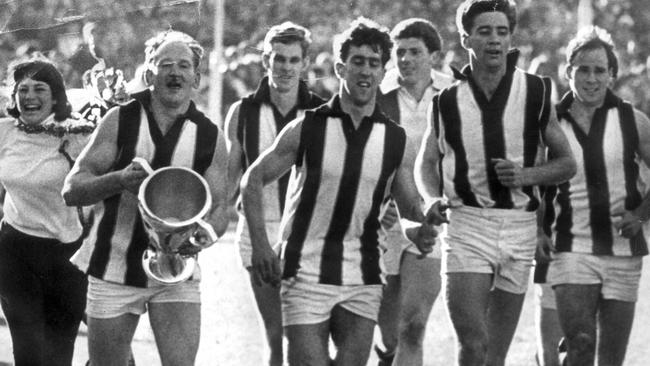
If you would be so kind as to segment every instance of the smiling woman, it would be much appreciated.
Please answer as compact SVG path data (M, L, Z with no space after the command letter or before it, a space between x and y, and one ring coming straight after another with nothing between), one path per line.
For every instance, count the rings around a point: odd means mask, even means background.
M3 205L4 217L0 226L0 295L1 303L11 334L16 365L71 365L75 337L85 308L86 277L68 261L71 256L79 247L82 227L79 211L65 205L60 192L72 162L86 143L92 130L91 125L69 119L71 110L61 75L50 62L39 60L31 60L16 65L8 71L15 83L8 112L11 117L0 119L0 183L6 193Z

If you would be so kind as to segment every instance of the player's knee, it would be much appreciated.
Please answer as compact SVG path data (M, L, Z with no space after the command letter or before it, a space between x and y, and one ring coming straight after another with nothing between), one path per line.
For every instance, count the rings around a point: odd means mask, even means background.
M465 326L456 326L459 345L461 353L466 360L485 360L487 353L487 347L488 343L487 338L487 334L476 327L473 327L468 324Z
M419 320L421 319L413 318L402 323L399 330L400 334L400 343L405 342L412 346L422 346L423 341L426 328L426 322Z
M283 331L282 327L268 327L266 330L266 334L268 339L271 344L278 344L278 342L281 346L283 339Z
M585 365L589 362L594 359L596 340L594 335L591 335L584 332L579 332L572 336L568 337L568 356L571 365L575 364L578 365L583 364L583 360Z
M459 337L460 349L462 356L465 360L485 360L487 353L487 339L480 337L465 337L464 339Z
M329 363L329 359L325 359L321 357L316 356L307 352L303 352L297 353L290 350L288 360L289 366L324 366Z

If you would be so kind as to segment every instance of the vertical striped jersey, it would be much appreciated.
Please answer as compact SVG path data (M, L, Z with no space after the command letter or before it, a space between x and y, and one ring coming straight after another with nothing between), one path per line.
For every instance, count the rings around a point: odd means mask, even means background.
M150 91L146 91L133 95L135 100L119 108L119 121L117 141L118 151L113 171L124 169L135 157L141 157L147 160L154 169L169 166L181 166L190 168L202 175L212 163L219 129L191 103L187 112L176 120L167 133L163 135L154 119L150 109ZM82 247L75 255L72 260L77 266L91 275L106 281L139 287L147 287L149 281L142 267L142 255L148 244L148 240L138 208L138 200L136 195L128 191L123 191L96 204L94 223L89 235Z
M239 118L237 127L237 138L242 148L242 165L244 169L252 164L262 151L270 147L281 130L290 121L304 116L304 110L318 107L326 101L309 91L307 85L301 81L298 90L298 101L295 107L284 116L278 110L271 101L268 77L264 77L255 92L242 100L239 109ZM264 187L265 220L277 222L280 220L284 206L289 173L278 180Z
M551 104L550 97L551 87L549 79L526 73L515 67L517 52L508 54L508 69L490 100L473 80L469 65L455 75L461 79L435 96L432 105L432 116L441 155L440 165L443 191L452 206L464 206L535 211L539 205L539 193L537 187L507 188L499 182L491 159L497 158L510 160L524 167L534 166L543 160L543 134L549 119Z
M381 284L378 239L380 205L390 192L392 182L403 157L406 138L404 130L384 116L377 107L371 116L363 119L359 127L355 129L351 117L342 111L338 96L314 111L307 112L302 122L300 146L287 193L287 205L281 223L284 265L283 278L297 277L308 282L335 285Z
M547 204L545 222L545 228L548 234L553 234L557 251L589 253L600 255L630 256L648 254L647 244L642 229L635 237L628 239L621 236L613 225L625 211L633 210L639 206L647 189L647 182L642 181L639 171L639 158L637 154L639 142L633 107L628 103L623 101L608 90L603 105L594 112L588 133L582 130L570 114L569 109L574 100L573 93L567 93L557 107L558 117L562 129L567 137L578 167L576 175L566 182L556 186L548 187L545 199Z

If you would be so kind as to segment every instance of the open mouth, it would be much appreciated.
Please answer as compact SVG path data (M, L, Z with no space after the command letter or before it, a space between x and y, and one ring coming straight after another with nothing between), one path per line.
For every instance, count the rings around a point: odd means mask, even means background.
M358 86L362 88L370 88L371 84L370 82L365 81L361 81L357 83L357 87Z
M26 112L35 112L40 110L41 109L41 105L33 104L26 104L23 106L23 110Z
M584 88L582 89L584 93L592 95L598 93L600 89L598 88L590 88L588 89Z
M174 81L170 81L166 83L166 87L170 89L180 89L182 88L182 84L180 82Z

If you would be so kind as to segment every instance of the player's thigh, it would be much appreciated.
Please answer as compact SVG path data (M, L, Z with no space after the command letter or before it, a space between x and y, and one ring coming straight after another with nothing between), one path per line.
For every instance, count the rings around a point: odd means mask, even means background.
M635 303L616 300L601 300L598 318L598 326L599 330L598 335L598 356L599 364L606 365L621 365L624 360L635 313Z
M97 318L89 316L87 319L88 333L88 346L90 361L93 366L124 366L128 361L130 353L130 345L139 320L139 315L128 313L116 317L110 318Z
M373 340L373 333L376 322L372 319L354 313L340 306L336 306L333 310L331 319L332 327L333 338L337 339L337 351L336 364L342 366L348 366L365 365L368 359Z
M464 328L473 328L479 323L484 323L490 289L492 285L492 274L480 273L454 272L456 273L447 273L445 281L445 292L448 311L455 328L461 326Z
M193 365L198 349L200 337L201 313L201 307L200 303L192 302L155 302L149 304L149 316L151 325L159 352L163 365Z
M596 315L600 296L601 286L597 284L582 285L578 284L559 284L554 286L556 297L558 316L563 331L568 337L572 337L579 333L585 333L595 336L596 320Z
M401 292L400 301L401 315L421 321L426 321L433 305L440 291L441 284L440 269L441 259L429 258L418 258L418 256L409 252L405 252L402 263L401 282Z
M288 340L288 360L290 366L329 366L329 352L328 348L329 330L329 320L315 324L295 324L285 326L285 333Z

